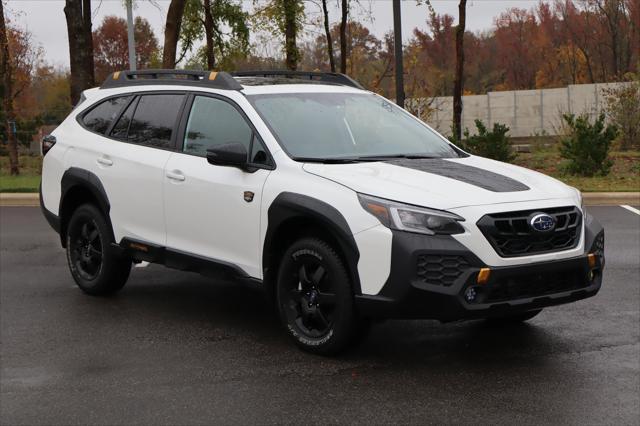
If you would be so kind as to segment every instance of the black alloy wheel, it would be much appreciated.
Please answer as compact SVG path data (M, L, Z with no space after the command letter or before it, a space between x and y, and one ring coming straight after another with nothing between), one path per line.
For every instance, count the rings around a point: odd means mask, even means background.
M123 256L112 247L113 241L113 232L109 223L102 212L94 204L83 204L74 211L66 228L66 244L68 265L72 276L79 287L85 292L92 295L106 295L114 293L121 289L127 281L131 267L131 260Z
M84 279L89 281L95 279L100 273L103 263L103 253L102 240L97 225L93 219L89 218L83 218L72 231L70 230L69 238L70 246L70 259L77 273Z
M323 240L308 237L294 242L284 253L278 272L276 287L276 299L281 320L288 333L301 348L309 352L325 355L333 355L347 348L349 344L357 342L358 333L366 330L360 326L361 320L357 317L354 306L353 295L349 274L336 250Z

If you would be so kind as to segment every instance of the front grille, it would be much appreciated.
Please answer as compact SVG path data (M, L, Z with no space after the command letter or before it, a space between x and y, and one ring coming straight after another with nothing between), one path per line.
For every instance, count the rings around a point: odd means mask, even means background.
M562 207L538 210L530 210L491 214L483 216L477 223L478 227L500 256L505 257L513 257L567 250L576 247L579 241L582 221L582 215L579 209L575 207ZM534 230L530 225L531 218L540 213L545 213L555 218L556 228L552 231L543 232Z
M576 270L566 270L564 271L555 271L551 273L532 274L530 275L505 278L492 283L488 289L484 302L489 303L535 297L579 289L587 285L587 281L581 272Z
M417 275L418 279L425 283L430 284L443 286L447 287L452 285L470 266L463 256L451 255L419 255L417 258Z

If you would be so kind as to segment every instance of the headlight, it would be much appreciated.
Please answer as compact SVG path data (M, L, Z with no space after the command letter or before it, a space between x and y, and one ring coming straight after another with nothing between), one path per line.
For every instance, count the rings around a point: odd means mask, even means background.
M366 195L358 194L359 200L364 209L380 220L381 223L388 228L431 235L440 234L448 235L466 232L459 222L464 221L464 218L449 212L442 211L408 205Z

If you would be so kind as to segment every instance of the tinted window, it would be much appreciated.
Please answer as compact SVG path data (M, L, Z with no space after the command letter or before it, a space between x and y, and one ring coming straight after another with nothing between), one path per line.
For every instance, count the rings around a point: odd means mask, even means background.
M129 104L129 105L113 128L110 135L115 138L126 141L130 123L137 104L137 100L135 100Z
M114 119L115 119L122 108L129 100L131 96L125 96L123 97L111 98L99 104L84 115L83 120L84 125L89 129L95 132L103 134L105 133Z
M246 146L248 153L251 149L252 130L240 113L229 103L218 99L198 96L194 100L187 126L183 151L187 153L206 157L206 150L214 146L234 142L241 143Z
M171 136L177 121L178 116L183 100L183 95L168 94L166 95L145 95L141 96L130 124L128 134L127 140L132 143L149 145L164 148L171 148Z

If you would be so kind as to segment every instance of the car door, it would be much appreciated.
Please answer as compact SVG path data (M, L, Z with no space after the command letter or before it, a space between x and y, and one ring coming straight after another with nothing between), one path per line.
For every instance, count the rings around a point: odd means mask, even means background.
M273 165L268 152L241 109L226 98L206 95L191 95L189 113L185 118L183 143L178 152L172 154L166 164L164 185L167 240L168 248L237 266L251 276L260 278L259 242L262 189ZM238 142L244 144L255 167L250 173L237 168L209 164L206 159L206 150L214 146L231 142Z
M186 97L183 93L160 93L141 94L132 100L108 133L110 141L98 151L96 161L99 171L99 176L105 187L110 203L110 215L117 242L124 237L148 242L159 245L164 245L166 241L163 189L164 168L175 145L175 136L181 110Z

